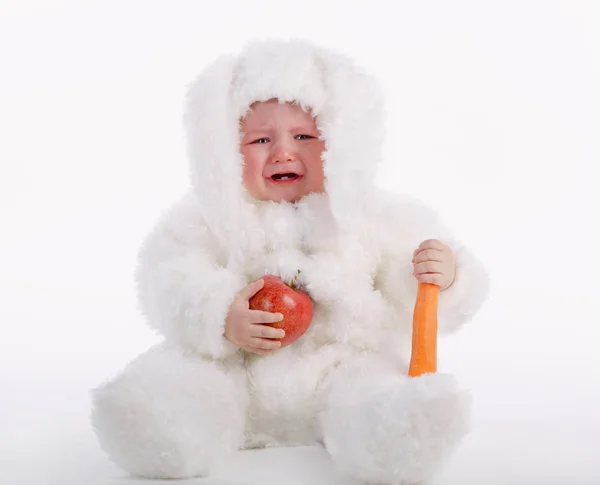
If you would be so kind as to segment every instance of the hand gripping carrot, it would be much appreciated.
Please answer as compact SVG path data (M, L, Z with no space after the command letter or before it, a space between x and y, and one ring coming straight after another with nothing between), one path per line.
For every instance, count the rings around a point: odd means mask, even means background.
M413 319L412 352L408 375L411 377L415 377L428 373L435 373L437 370L437 341L438 325L437 318L439 287L434 284L419 282L417 296L414 310Z

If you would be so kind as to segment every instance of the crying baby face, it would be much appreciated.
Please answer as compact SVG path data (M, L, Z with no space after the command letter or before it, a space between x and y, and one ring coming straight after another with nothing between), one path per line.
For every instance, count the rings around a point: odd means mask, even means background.
M321 138L314 118L299 106L291 103L281 103L276 99L254 103L249 112L241 121L241 134L240 151L244 159L243 182L248 192L257 200L281 202L281 201L294 202L311 193L324 191L325 180L321 155L325 148L325 142Z

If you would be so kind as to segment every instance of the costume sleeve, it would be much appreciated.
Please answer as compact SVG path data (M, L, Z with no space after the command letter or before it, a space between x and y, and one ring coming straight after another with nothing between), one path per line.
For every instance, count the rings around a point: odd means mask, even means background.
M239 349L223 336L225 319L234 297L246 284L243 275L235 273L218 263L218 249L211 245L208 231L191 197L187 197L167 213L145 240L139 253L136 277L139 303L150 325L167 339L212 359L223 359L236 353Z
M454 332L473 318L488 296L490 283L488 274L481 260L464 244L459 241L432 210L422 203L409 197L397 197L393 203L389 201L379 205L378 227L377 232L380 236L381 258L376 277L376 285L388 301L400 312L413 314L418 286L418 281L413 274L412 256L414 251L425 239L438 239L453 250L456 261L456 270L455 279L451 286L439 294L438 307L438 327L441 334Z

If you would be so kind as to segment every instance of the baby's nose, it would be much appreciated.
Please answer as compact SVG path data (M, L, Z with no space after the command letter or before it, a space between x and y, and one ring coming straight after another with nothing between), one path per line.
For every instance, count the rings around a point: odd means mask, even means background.
M297 158L295 151L291 149L286 147L286 148L281 147L275 151L272 160L275 163L283 163L293 161Z
M290 153L286 153L284 154L280 154L274 158L274 163L282 163L294 161L295 157Z

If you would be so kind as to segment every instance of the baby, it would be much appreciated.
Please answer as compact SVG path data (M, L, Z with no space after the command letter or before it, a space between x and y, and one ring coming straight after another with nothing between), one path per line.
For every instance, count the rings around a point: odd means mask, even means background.
M453 332L474 316L488 293L488 277L480 261L453 237L432 212L413 200L377 190L373 181L381 153L383 117L381 93L375 81L343 56L301 41L266 41L251 44L238 56L224 56L211 65L190 87L185 116L192 183L190 192L166 214L141 248L137 276L139 299L149 324L164 336L164 341L132 361L120 375L94 390L92 420L101 445L115 463L132 474L145 477L178 478L205 476L239 448L322 444L342 472L364 483L399 485L422 481L436 473L468 431L469 398L450 374L436 373L410 379L407 375L414 304L419 281L439 285L439 332ZM283 319L281 314L249 310L249 299L261 289L264 275L273 274L289 282L300 270L300 283L314 303L313 320L303 337L281 349L282 330L268 325Z

